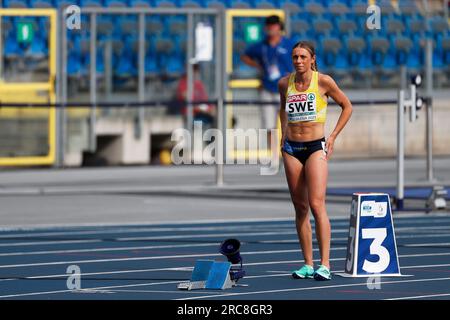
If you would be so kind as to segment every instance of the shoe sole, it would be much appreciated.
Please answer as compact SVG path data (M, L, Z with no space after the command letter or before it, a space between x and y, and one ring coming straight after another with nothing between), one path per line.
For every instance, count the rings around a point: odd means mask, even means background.
M294 279L312 279L313 277L314 276L310 276L302 277L300 276L295 273L293 273L292 276Z
M331 280L331 276L330 278L327 278L321 275L316 273L315 275L314 273L314 279L318 281L326 281Z

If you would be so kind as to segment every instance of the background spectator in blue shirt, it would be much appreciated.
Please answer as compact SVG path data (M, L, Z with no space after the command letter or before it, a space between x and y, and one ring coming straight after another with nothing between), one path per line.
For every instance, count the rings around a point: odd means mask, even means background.
M266 38L261 42L248 47L241 59L245 63L260 70L261 74L262 87L260 89L260 96L263 101L271 103L267 105L262 105L261 114L262 128L271 129L276 129L279 105L279 96L277 84L279 79L293 71L291 53L293 44L292 41L283 36L284 27L282 22L278 16L274 15L266 18L265 25Z

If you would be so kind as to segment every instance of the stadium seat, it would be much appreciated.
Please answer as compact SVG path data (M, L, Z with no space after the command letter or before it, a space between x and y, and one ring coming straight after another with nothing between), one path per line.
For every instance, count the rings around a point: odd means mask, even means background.
M157 63L157 58L155 54L153 53L149 54L146 54L145 61L144 70L145 68L145 76L148 78L154 78L158 76L159 74L159 67Z
M346 18L341 18L337 20L337 29L340 35L344 36L348 34L355 34L358 29L356 24L354 20Z
M87 7L85 8L92 7L102 7L102 4L100 0L80 0L80 6L83 7Z
M339 38L327 36L322 39L321 47L321 51L323 58L323 64L327 72L331 74L334 78L340 78L344 77L347 72L348 64L345 55L342 51L343 47Z
M385 57L390 47L390 43L389 42L385 37L379 36L374 36L369 39L369 41L370 47L369 52L371 52L371 59L372 65L377 66L381 66L383 63Z
M278 3L274 0L263 0L259 1L255 1L255 7L259 9L276 9L280 8Z
M58 8L65 8L75 4L75 5L79 5L79 2L75 1L67 0L57 0L59 1L55 2L55 6Z
M174 43L166 37L160 36L156 38L155 45L156 53L159 55L170 55L175 49Z
M405 30L405 26L402 20L395 18L387 18L386 21L385 25L382 29L382 30L386 30L387 35L394 35L403 34Z
M345 44L348 64L351 70L360 74L359 70L366 70L368 66L366 62L366 65L364 59L365 54L364 52L366 48L366 44L363 37L351 35L345 38Z
M175 35L187 34L187 22L185 17L181 16L172 16L165 19L166 23L166 30L168 30L170 35L174 36Z
M178 54L177 55L173 55L169 57L166 63L165 73L167 77L173 78L177 78L181 76L184 72L185 66L185 62L182 55Z
M204 0L204 3L205 7L215 8L224 9L222 8L227 8L231 7L229 3L229 0L222 0L224 1L216 0Z
M291 32L295 34L305 33L309 31L310 31L310 23L309 25L306 21L300 20L292 20L291 25Z
M447 20L443 17L439 16L435 16L430 19L430 20L429 24L432 36L436 39L436 38L439 34L443 34L448 32L449 30L449 24Z
M318 19L313 20L313 29L315 33L319 38L324 35L329 35L333 29L333 27L330 21L326 19L322 18L318 18Z
M241 0L229 0L229 5L230 3L231 8L242 8L247 9L252 7L252 5L249 1Z
M121 17L119 21L119 31L120 29L122 35L130 35L137 34L138 32L138 25L137 16L133 15L122 17Z
M27 8L28 6L27 1L25 0L4 0L4 6L7 8Z
M156 7L165 7L172 8L176 7L175 3L173 1L165 0L153 0L155 8Z
M163 24L159 16L147 16L146 19L146 34L151 35L160 35L163 31Z
M127 7L127 4L125 0L104 0L104 6L107 7L123 8Z
M422 15L419 8L418 7L416 2L415 1L405 0L400 0L398 4L399 10L403 17L410 17L415 16Z
M148 0L131 0L129 1L129 5L130 7L143 8L147 8L151 7L151 2Z
M395 57L396 63L399 65L407 65L409 58L410 53L413 47L413 43L410 38L405 36L400 35L396 35L394 39Z
M300 11L301 9L300 1L290 0L279 0L279 7L287 11L287 12L296 13Z
M97 33L98 37L100 40L104 40L112 38L113 33L114 29L114 25L110 17L106 16L98 16L97 19Z
M19 57L22 53L22 51L17 42L16 39L15 35L11 32L7 37L5 42L4 45L4 56L8 59L14 59Z
M315 16L318 16L322 15L325 11L325 7L320 2L309 0L305 0L304 7L305 11Z
M328 4L328 10L331 14L336 15L344 15L348 13L349 13L349 9L345 2L334 0Z
M35 8L53 8L54 6L51 0L31 0L30 3L30 7Z
M178 3L180 7L191 8L195 8L204 7L203 1L199 0L177 0Z

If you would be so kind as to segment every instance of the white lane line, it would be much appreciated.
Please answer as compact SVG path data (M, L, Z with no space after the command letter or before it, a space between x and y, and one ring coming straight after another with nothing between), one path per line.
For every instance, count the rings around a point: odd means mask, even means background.
M180 283L180 281L166 281L164 282L157 282L138 284L127 285L117 286L97 287L84 289L85 290L97 290L128 287L149 286L161 285L170 284ZM133 272L142 272L157 271L173 269L172 270L194 269L191 267L180 267L178 268L149 269L145 270L132 270L100 273L82 274L82 276L98 274L126 273ZM58 290L60 291L55 291L39 292L9 295L0 296L0 298L6 298L24 296L42 295L49 294L60 293L73 292L70 290ZM270 275L246 276L245 279L251 279L273 277L289 276L292 274L290 272L284 273L282 270L282 273ZM300 260L296 260L292 261L283 261L255 263L249 265L259 265L274 264L283 263L300 262ZM403 268L438 267L445 265L418 265L414 266L402 267ZM67 277L67 274L58 275L62 277ZM54 276L44 276L41 278L47 277L56 277ZM333 272L343 272L343 270L338 271ZM42 277L32 277L35 278L40 278ZM112 282L115 279L111 279ZM337 259L330 259L333 260L337 260ZM341 260L345 259L338 259Z
M0 253L0 257L16 256L35 255L59 254L76 253L97 252L120 251L140 250L159 249L183 248L200 247L205 247L218 246L220 243L203 243L201 244L189 244L171 245L149 246L122 247L103 248L87 249L60 250L40 251L22 252Z
M398 298L394 298L384 299L387 300L392 300L390 301L397 300L404 300L415 299L430 298L437 297L450 296L450 293L447 293L443 294L438 294L428 295L416 296L402 297Z
M175 300L192 300L213 298L222 297L236 296L251 295L273 293L282 293L303 291L328 289L335 288L359 286L367 286L367 282L365 281L362 283L353 284L337 285L323 286L304 288L294 288L271 290L266 290L246 292L236 293L231 293L203 296L192 297L177 299ZM450 280L450 276L445 278L434 278L424 279L408 280L386 281L380 281L380 284L385 285L389 284L406 283L422 282L441 281L446 281Z
M255 218L233 219L213 219L205 220L207 219L199 220L160 221L150 222L146 221L129 223L125 222L119 223L102 223L58 224L43 224L36 226L20 226L0 227L0 231L40 231L53 228L54 229L76 228L91 227L134 227L142 225L145 226L153 226L158 227L162 225L169 225L173 226L184 225L192 225L197 224L201 225L216 224L241 223L276 222L293 222L293 216L287 216L289 217L269 218ZM335 216L330 216L330 219L337 220L349 219L347 217Z
M442 243L430 243L412 244L406 244L402 246L406 247L421 247L438 246L450 246L450 242L446 242Z
M205 254L197 254L179 255L159 256L143 257L125 258L103 259L84 260L68 261L47 262L41 263L20 264L10 265L0 265L0 268L32 267L39 266L59 265L72 264L95 263L108 262L131 261L151 260L172 259L186 258L205 257L211 257L222 256L222 254L216 253L209 253ZM299 249L290 249L288 250L257 251L242 252L243 255L249 255L272 254L277 254L299 252ZM335 250L345 250L347 247L339 247Z
M0 247L22 246L46 245L57 245L72 244L89 243L104 242L101 240L95 239L91 239L89 240L70 240L50 241L40 241L26 242L8 243L4 243L0 244Z
M292 228L294 224L290 223L281 224L276 224L246 225L241 226L237 225L211 226L181 227L158 227L154 226L137 228L134 226L129 228L118 225L116 229L98 230L69 231L71 229L64 230L64 228L57 228L55 231L28 233L23 233L29 231L33 232L36 230L32 228L29 229L25 228L21 230L14 229L11 231L21 231L20 233L1 235L0 233L0 239L4 239L20 237L22 238L31 237L52 236L87 235L117 233L130 233L153 232L169 232L192 231L209 231L245 229L246 230L251 230L265 228L271 229L276 228ZM432 220L420 221L421 225L428 224L432 224L444 222L450 222L450 219L442 220ZM331 221L333 226L341 225L346 226L350 222L346 221L339 221L335 222ZM400 221L399 224L413 224L418 222L406 221ZM8 231L7 229L3 228L0 231Z
M39 237L52 236L63 236L84 235L107 234L127 233L162 232L173 232L196 231L216 231L225 230L229 231L236 230L244 230L267 229L272 229L283 226L275 224L270 225L260 225L252 226L248 225L244 226L232 226L210 227L190 227L168 228L136 228L128 229L124 228L104 230L92 231L61 231L56 232L32 233L24 233L12 234L0 235L0 239L19 238ZM292 224L288 226L292 229Z
M239 230L244 231L244 230L267 229L273 230L274 228L281 227L276 225L268 226L232 226L216 227L194 228L167 228L166 230L148 229L143 228L129 229L106 230L94 231L80 231L52 232L28 234L0 235L0 239L13 239L18 237L23 239L44 236L63 236L78 235L101 234L130 233L157 232L169 232L192 231L205 231L234 230ZM208 234L204 235L194 234L196 235L189 234L185 235L181 235L175 236L171 235L167 236L137 237L118 238L121 239L129 240L150 239L171 239L188 238L194 236L199 237L221 235L219 234ZM413 231L438 230L450 230L450 226L436 226L404 227L400 227L396 227L396 232ZM348 228L342 229L333 229L332 233L339 233L348 232ZM289 224L288 228L281 228L284 229L293 229ZM292 234L291 230L290 234Z
M110 271L100 272L82 273L81 276L84 277L88 276L107 275L119 274L136 273L150 272L165 271L170 271L191 272L195 267L180 267L178 268L138 269L128 270ZM67 278L67 273L62 274L57 274L41 276L32 276L20 278L21 279L15 278L0 279L0 282L4 281L23 280L37 280L35 279L44 280L50 278ZM445 264L435 264L423 265L407 266L403 266L399 269L433 268L450 267L450 263ZM245 266L255 266L271 264L278 264L297 263L302 261L300 260L292 260L288 261L260 262L245 264ZM280 275L290 275L292 271L284 270L270 270L264 272L271 273L276 273ZM333 273L340 272L344 272L344 270L333 270ZM250 277L252 276L245 276L246 279ZM104 280L108 280L106 277Z
M0 247L7 247L14 246L18 247L23 246L54 245L74 244L91 243L104 242L104 240L98 239L90 239L88 240L71 240L49 241L20 242L6 243L0 244ZM439 234L401 235L396 234L396 239L407 238L425 238L446 237L450 236L450 233L437 233ZM264 240L258 242L265 242L269 243L274 242L288 242L299 241L295 239L290 240ZM332 238L332 240L339 241L343 241L348 239L346 238ZM283 231L282 234L289 235L296 234L296 232L287 232ZM336 233L347 233L349 229L345 229L346 231L335 232L333 229L331 234ZM239 234L233 233L232 236L246 235L250 235L249 233ZM217 233L216 236L230 236L230 234L223 235ZM127 238L123 238L119 241L127 241ZM188 236L191 237L202 237L198 235ZM265 235L259 233L257 234L253 233L253 235ZM202 236L206 238L211 237L211 235L206 236ZM161 237L156 237L153 239L161 239ZM150 238L142 238L148 240L153 240ZM277 235L280 235L280 232L276 232ZM315 235L315 231L313 229L313 235ZM132 241L136 238L131 238ZM169 239L174 237L170 237Z
M113 286L108 286L88 288L81 289L87 292L92 290L96 291L101 290L117 288L139 287L146 286L152 286L170 284L177 284L181 281L167 281L165 282L156 282L136 284ZM69 292L78 293L71 290L60 290L56 291L37 292L18 294L6 295L0 296L0 298L7 298L25 296L29 296L42 295L60 293L65 293ZM266 275L250 276L246 276L247 279L274 277L285 276L285 273L280 275Z
M34 267L39 266L50 266L55 265L76 264L99 263L110 262L133 261L160 260L165 259L198 258L203 257L213 257L222 256L221 254L215 253L208 253L204 254L197 254L179 255L157 256L152 256L120 258L106 259L78 260L60 261L52 262L30 263L22 264L0 265L0 268ZM300 251L297 249L291 249L287 250L281 250L261 251L241 252L242 255L276 254L287 253L295 253ZM410 257L441 256L450 255L450 253L433 253L431 254L425 254L407 255ZM346 247L338 247L332 249L334 250L345 250L348 248ZM399 257L403 257L400 254Z

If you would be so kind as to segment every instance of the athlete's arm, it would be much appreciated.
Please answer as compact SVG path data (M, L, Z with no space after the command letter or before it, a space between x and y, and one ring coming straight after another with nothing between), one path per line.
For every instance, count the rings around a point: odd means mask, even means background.
M285 111L286 99L286 93L288 85L288 76L285 76L278 81L278 88L280 96L280 108L279 112L281 128L281 132L282 136L281 141L281 146L282 146L287 133L287 116Z
M328 158L330 157L333 151L334 142L336 138L345 126L349 120L351 116L352 112L352 105L349 99L337 85L336 83L330 76L321 74L319 78L319 85L326 90L325 93L326 95L331 97L342 109L340 116L334 129L326 141L327 157Z
M241 56L241 60L246 64L252 67L259 68L257 69L262 69L259 63L255 60L249 57L249 56L244 54L244 55Z

